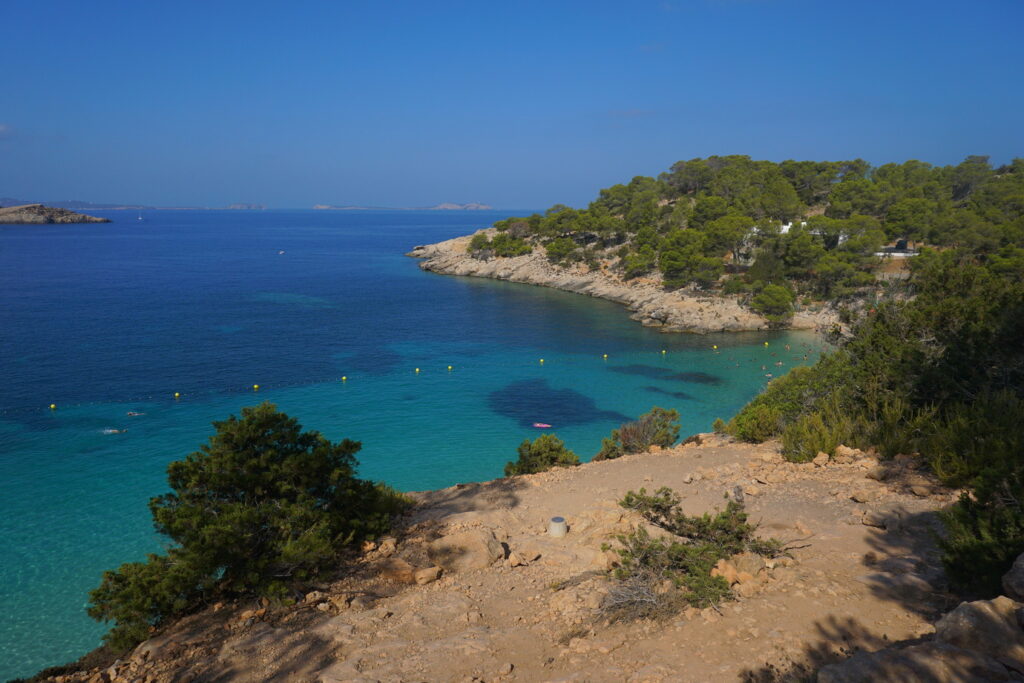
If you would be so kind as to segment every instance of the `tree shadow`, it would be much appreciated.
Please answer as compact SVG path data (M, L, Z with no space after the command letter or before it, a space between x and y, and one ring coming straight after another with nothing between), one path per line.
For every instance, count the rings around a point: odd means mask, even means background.
M645 386L644 389L649 392L665 395L680 400L693 400L692 396L684 392L677 392L671 391L655 386Z
M527 486L522 477L510 477L490 481L461 484L438 490L410 493L417 503L411 519L411 523L428 519L438 519L455 514L471 512L486 512L496 510L516 508L520 503L519 491Z
M815 623L817 634L816 640L804 644L800 653L796 655L787 655L783 661L770 662L740 671L739 678L746 683L771 683L815 681L817 670L824 666L847 659L858 651L874 651L891 644L883 637L878 636L856 619L830 616Z
M721 376L699 371L691 371L677 372L667 367L638 364L610 366L609 370L614 372L666 381L679 381L709 385L717 385L723 382Z
M550 423L555 429L563 427L606 421L626 422L632 418L617 412L599 409L592 398L571 389L554 389L543 379L515 381L500 389L490 393L487 400L489 409L499 415L516 420L521 426L530 427L536 422Z

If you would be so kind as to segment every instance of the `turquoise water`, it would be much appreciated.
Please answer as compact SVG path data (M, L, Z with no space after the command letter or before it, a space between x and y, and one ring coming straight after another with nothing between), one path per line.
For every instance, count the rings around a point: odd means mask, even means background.
M162 548L145 508L149 497L165 491L165 465L197 448L211 432L210 423L266 399L332 439L346 437L362 441L360 474L408 491L498 477L522 440L540 434L531 423L545 423L585 460L591 458L610 429L656 405L680 410L684 433L707 430L715 416L729 417L775 374L818 353L815 338L805 334L665 335L640 327L616 304L536 287L424 273L403 253L413 246L462 234L492 222L499 214L416 212L185 212L144 213L144 220L112 211L109 226L0 227L0 476L5 514L0 517L0 678L18 676L73 659L96 646L105 628L83 614L88 593L103 571Z

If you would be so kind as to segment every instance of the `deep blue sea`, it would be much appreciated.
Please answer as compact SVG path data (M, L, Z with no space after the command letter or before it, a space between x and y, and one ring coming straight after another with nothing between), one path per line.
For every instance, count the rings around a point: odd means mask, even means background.
M465 234L505 216L496 212L152 211L99 213L115 220L110 225L0 226L0 369L0 679L32 674L41 667L65 663L96 647L105 628L86 617L87 591L97 585L102 571L161 549L146 508L148 499L165 491L165 465L195 450L213 432L210 423L266 399L333 440L348 437L362 442L360 474L406 490L420 490L497 477L522 440L541 433L530 425L543 421L586 461L613 427L658 405L680 410L684 434L708 430L715 416L728 417L764 386L766 377L817 355L819 342L807 334L666 335L641 327L617 304L537 287L424 273L404 254L413 246Z

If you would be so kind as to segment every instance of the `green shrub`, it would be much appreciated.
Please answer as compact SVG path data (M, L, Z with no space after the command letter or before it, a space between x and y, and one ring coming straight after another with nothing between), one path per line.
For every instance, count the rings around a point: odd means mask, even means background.
M532 252L532 247L524 239L511 236L510 234L503 232L496 235L491 242L490 246L498 257L513 257L528 254Z
M491 248L491 241L485 232L475 233L471 239L466 251L470 253L480 252Z
M644 490L628 492L619 505L638 512L651 523L669 532L674 538L652 538L643 527L617 537L619 564L611 573L617 579L602 607L605 614L612 620L667 616L683 606L705 607L715 605L733 596L728 583L721 577L711 577L711 571L719 561L745 551L772 557L784 554L784 548L778 541L755 538L756 527L750 524L741 504L730 501L723 511L698 517L684 515L679 508L680 498L673 490L663 487L650 496Z
M786 426L804 414L813 411L824 398L833 396L844 386L844 380L849 373L849 360L842 351L823 356L813 367L796 367L781 377L773 379L765 390L744 407L727 424L728 433L742 440L757 443L782 435Z
M712 428L715 433L721 434L725 434L727 431L727 426L725 422L720 418L716 418L712 424Z
M981 484L972 494L964 493L956 504L940 513L947 532L939 541L947 574L953 587L983 597L995 596L1002 592L1001 579L1024 549L1024 483L1021 472L1006 477L992 476Z
M789 462L810 462L820 451L832 455L838 445L851 443L853 434L852 426L849 419L838 415L832 411L822 411L804 415L786 426L782 434L782 454Z
M409 503L400 493L354 477L359 443L346 439L334 444L315 431L303 432L298 422L265 403L242 410L242 417L214 423L215 433L200 450L168 466L168 481L172 492L152 499L150 505L156 529L173 543L166 556L151 555L146 563L129 563L104 574L101 585L90 593L89 615L98 620L116 622L106 641L124 649L167 620L193 610L215 596L257 595L278 596L336 563L345 548L386 532L392 517Z
M528 439L522 442L518 448L518 460L506 464L504 470L505 476L510 476L543 472L556 467L574 466L579 464L579 459L574 452L566 448L562 440L551 434L543 434L531 443Z
M750 306L754 311L762 315L770 321L776 323L781 323L792 315L794 297L791 291L783 286L768 283L752 300Z
M668 447L675 443L678 437L680 426L678 422L679 414L677 410L667 410L654 406L649 412L642 415L635 421L624 424L612 431L610 437L603 439L601 449L593 460L613 459L626 454L641 453L646 451L653 445Z
M548 242L545 246L548 260L553 263L560 263L564 261L577 249L577 245L575 241L567 237L558 237Z

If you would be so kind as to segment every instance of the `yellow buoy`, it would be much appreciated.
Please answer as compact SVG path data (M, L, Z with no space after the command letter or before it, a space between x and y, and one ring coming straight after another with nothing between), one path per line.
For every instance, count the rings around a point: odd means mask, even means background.
M56 404L52 404L52 402L49 407L51 411L52 410L56 410Z
M260 390L259 389L259 385L258 384L254 384L253 386L253 390L256 391Z
M717 345L713 345L713 350L717 350L718 349Z
M415 368L415 373L420 373L420 368Z
M545 362L543 358L541 358L540 360L539 358L539 363L541 364L545 364L543 363Z
M603 358L606 359L608 358L608 354L603 354Z
M448 364L447 369L450 373L451 372L453 368L450 364L449 366Z
M664 349L660 352L664 355L668 352Z
M179 392L175 392L174 395L175 400L180 399L181 394Z
M347 380L347 376L342 376L341 379L342 382L346 382Z
M767 347L769 346L769 344L766 340L766 342L764 342L764 346Z

